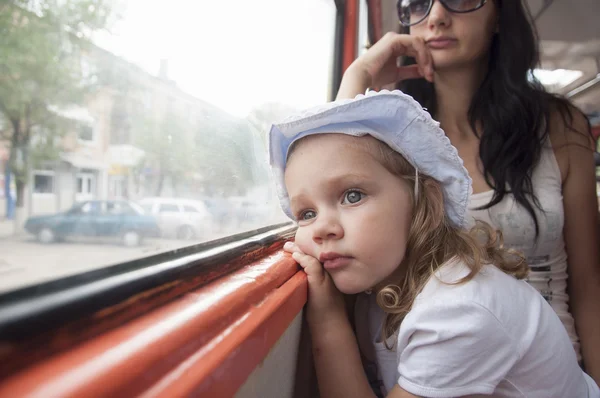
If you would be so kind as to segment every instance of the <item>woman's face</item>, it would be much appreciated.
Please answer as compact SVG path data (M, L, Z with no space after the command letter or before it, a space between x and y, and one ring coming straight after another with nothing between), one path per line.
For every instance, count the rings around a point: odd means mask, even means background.
M447 10L439 0L434 0L430 13L422 22L410 27L410 34L421 37L425 42L432 55L434 67L437 71L460 69L480 65L487 58L493 37L499 28L497 21L497 8L494 1L490 0L481 8L468 13L455 13ZM480 1L468 0L462 1L469 1L475 5Z

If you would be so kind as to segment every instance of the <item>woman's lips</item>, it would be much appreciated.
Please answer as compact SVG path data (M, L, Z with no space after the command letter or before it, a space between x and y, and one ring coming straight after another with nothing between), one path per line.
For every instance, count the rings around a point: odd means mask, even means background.
M434 39L427 42L427 46L432 49L445 49L453 46L458 42L454 39L446 38L442 38L438 39Z

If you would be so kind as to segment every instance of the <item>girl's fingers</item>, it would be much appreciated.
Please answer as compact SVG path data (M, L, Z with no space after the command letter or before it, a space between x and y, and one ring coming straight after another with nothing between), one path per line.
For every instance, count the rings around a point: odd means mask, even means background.
M321 280L324 275L324 271L321 263L315 258L309 255L304 254L300 252L293 252L292 256L300 265L304 270L309 278L314 278L316 281Z
M292 254L292 258L303 268L310 280L320 282L325 275L322 264L315 258L302 252L296 244L290 241L284 244L284 250Z
M294 242L289 241L285 243L283 247L284 251L291 253L298 252L302 253L302 252Z

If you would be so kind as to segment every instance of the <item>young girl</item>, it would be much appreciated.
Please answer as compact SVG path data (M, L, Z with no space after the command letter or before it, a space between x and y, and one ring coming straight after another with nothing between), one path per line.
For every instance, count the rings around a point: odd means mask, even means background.
M525 277L528 268L521 258L502 249L500 238L484 226L475 226L469 235L467 209L472 183L457 152L436 123L413 99L399 92L383 92L327 104L307 111L272 127L269 138L271 163L278 185L282 207L298 224L295 242L285 245L308 275L309 293L307 312L321 397L367 397L382 393L389 397L452 397L482 394L500 397L600 397L598 387L580 368L565 329L548 303L528 283L516 279ZM356 306L367 307L368 323L356 322L362 338L360 349L346 313L342 294L361 294ZM360 356L374 360L380 385L366 377Z

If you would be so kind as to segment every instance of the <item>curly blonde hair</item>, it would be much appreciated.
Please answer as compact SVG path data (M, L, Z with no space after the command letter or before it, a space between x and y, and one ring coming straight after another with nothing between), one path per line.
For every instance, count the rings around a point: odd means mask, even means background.
M410 310L415 299L438 268L453 258L461 259L470 269L469 274L455 283L459 284L471 280L482 268L485 264L491 264L521 280L527 276L529 269L523 256L514 250L504 248L502 233L493 229L488 224L478 221L470 231L465 231L453 226L447 216L444 207L444 197L440 183L428 176L420 174L415 177L415 168L398 153L381 141L377 141L378 148L370 148L375 157L392 173L409 182L410 189L414 198L415 178L418 186L418 194L413 203L413 213L402 268L406 270L404 277L395 284L388 284L377 291L377 304L387 313L382 330L384 342L399 329L403 319Z

